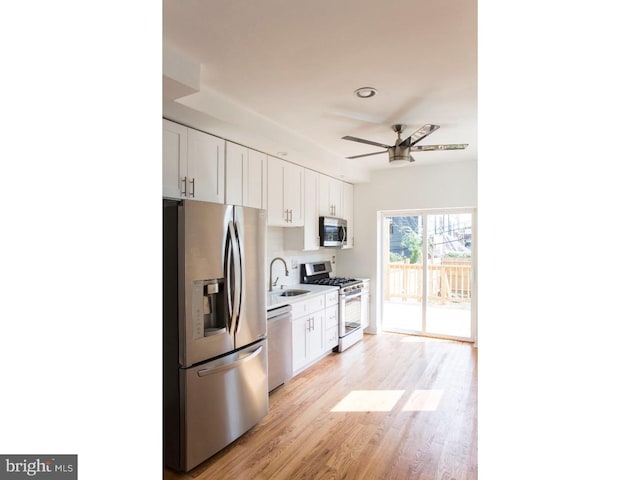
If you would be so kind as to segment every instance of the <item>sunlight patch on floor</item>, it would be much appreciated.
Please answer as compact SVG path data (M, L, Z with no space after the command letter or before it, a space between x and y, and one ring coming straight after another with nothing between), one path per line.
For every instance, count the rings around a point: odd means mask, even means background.
M354 390L341 400L330 412L387 412L392 409L403 395L404 390Z
M405 404L402 410L405 411L435 411L438 407L444 391L442 390L416 390L412 392L410 397Z
M400 400L406 390L354 390L348 394L335 406L330 412L390 412ZM402 407L402 411L436 411L440 403L444 390L435 389L433 390L417 390L411 391L409 397Z

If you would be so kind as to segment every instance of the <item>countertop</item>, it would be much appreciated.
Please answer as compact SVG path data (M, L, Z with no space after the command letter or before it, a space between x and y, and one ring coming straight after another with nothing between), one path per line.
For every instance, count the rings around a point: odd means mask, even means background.
M339 287L332 286L309 284L297 284L293 285L289 285L282 289L279 288L267 293L267 311L278 306L290 304L305 300L314 296L328 293L332 291L337 291ZM288 297L279 296L279 294L287 290L291 290L292 289L309 290L309 293Z

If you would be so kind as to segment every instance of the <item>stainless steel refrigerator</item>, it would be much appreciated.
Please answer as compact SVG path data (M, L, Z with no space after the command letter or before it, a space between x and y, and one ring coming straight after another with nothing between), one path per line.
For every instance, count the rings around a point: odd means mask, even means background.
M188 471L220 450L257 424L268 412L268 393L265 261L266 257L266 211L256 209L188 200L176 201L163 199L163 424L165 465L177 470Z

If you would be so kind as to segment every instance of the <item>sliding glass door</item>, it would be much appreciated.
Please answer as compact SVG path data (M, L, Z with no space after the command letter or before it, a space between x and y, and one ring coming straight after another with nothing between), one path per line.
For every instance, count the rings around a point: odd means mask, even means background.
M467 210L431 210L383 213L382 232L383 258L381 259L383 276L382 323L383 330L471 341L475 341L473 264L474 211Z

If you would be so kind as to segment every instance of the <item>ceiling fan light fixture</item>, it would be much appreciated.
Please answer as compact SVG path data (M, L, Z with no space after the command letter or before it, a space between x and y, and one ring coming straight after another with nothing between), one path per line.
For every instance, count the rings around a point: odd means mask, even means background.
M410 149L406 147L397 146L389 149L389 163L395 165L405 165L414 161L413 157L410 154Z
M377 91L375 88L371 87L361 87L354 91L354 94L359 98L370 98L376 95Z

